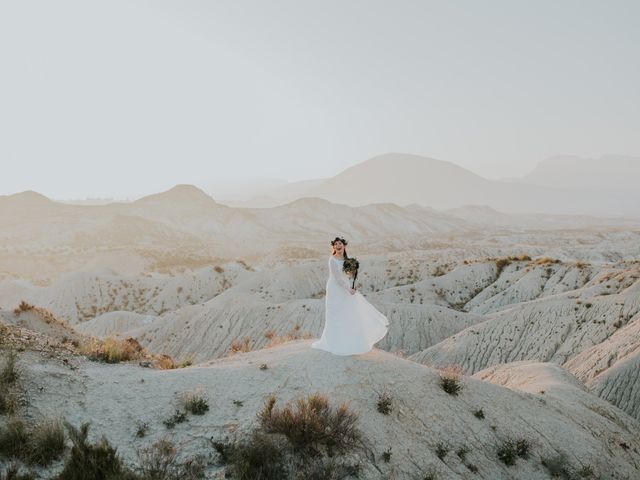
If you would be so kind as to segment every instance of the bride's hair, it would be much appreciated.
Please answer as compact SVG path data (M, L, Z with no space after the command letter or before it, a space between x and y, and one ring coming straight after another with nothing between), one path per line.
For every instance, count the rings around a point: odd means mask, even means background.
M335 247L334 245L336 241L340 241L344 246L343 254L345 259L349 258L347 254L346 247L346 246L348 242L343 238L339 237L334 237L336 238L329 243L333 246L332 253L333 256L336 252Z

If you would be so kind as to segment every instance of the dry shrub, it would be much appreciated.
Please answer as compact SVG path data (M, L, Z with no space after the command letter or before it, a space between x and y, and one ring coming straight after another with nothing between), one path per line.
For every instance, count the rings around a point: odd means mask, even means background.
M520 254L522 255L517 255L504 257L496 259L495 260L497 271L498 277L502 272L503 270L513 262L531 261L531 256L524 254Z
M335 455L348 452L360 442L360 434L355 427L357 416L344 405L334 408L330 406L326 397L317 393L287 404L281 409L275 409L276 397L272 396L267 399L263 409L258 415L261 424L251 432L246 440L235 442L212 442L222 464L226 466L226 475L238 480L280 480L285 478L295 480L336 480L357 477L360 469L358 465L346 464Z
M356 447L360 441L361 435L356 426L358 418L357 414L349 410L348 406L344 403L335 408L330 405L327 397L319 393L315 393L305 398L301 398L278 409L275 405L277 400L275 395L270 396L265 402L263 409L258 415L261 427L266 433L281 434L285 436L295 450L306 454L315 455L321 453L324 448L328 455L333 456L334 452L343 453Z
M276 337L276 332L273 330L266 330L263 335L266 339L271 340L275 337Z
M234 340L231 344L230 348L230 352L233 354L241 352L248 352L252 350L251 342L252 342L251 338L245 337L241 340Z
M62 456L65 446L65 439L64 432L61 422L57 420L46 419L30 429L22 420L12 420L0 429L0 457L13 458L32 465L47 466Z
M161 354L154 356L155 360L154 364L156 368L164 370L177 368L178 366L174 359L170 356L165 354Z
M236 443L226 442L213 442L214 447L218 454L222 464L227 466L227 471L235 480L279 480L287 478L287 470L285 464L285 458L287 447L283 439L255 431L248 440Z
M33 305L28 303L23 300L19 305L18 307L14 309L14 313L15 315L19 315L23 312L29 311L34 309L36 307Z
M29 452L29 433L26 424L20 420L11 420L4 427L0 428L0 456L8 457L9 458L13 457L21 459L27 459Z
M19 374L16 363L17 357L17 353L13 350L9 350L5 360L4 365L0 371L0 386L5 387L15 384L18 380Z
M9 350L5 359L4 364L0 372L0 414L14 414L18 409L18 397L15 390L20 374L17 365L17 353L13 350Z
M137 454L141 473L145 476L151 479L164 479L169 477L173 472L176 466L177 451L172 442L165 438L163 438L149 446L138 449Z
M270 338L266 337L270 340L266 347L270 348L289 341L298 340L302 338L306 339L314 337L308 332L301 332L301 327L299 324L295 324L292 328L286 335L282 336L276 335L275 332L271 335L272 331L266 332L270 334Z
M163 438L148 446L138 449L137 453L139 468L141 475L141 480L194 480L204 477L204 464L202 457L191 457L182 463L177 460L177 450L172 442L168 438Z
M136 478L133 473L128 472L117 453L116 449L112 447L105 437L95 443L89 443L88 438L89 423L85 423L78 429L65 421L66 427L73 444L70 454L66 459L63 469L55 480L82 480L93 479L100 480L115 479L120 480Z
M511 259L509 258L500 258L495 261L497 272L498 277L506 267L512 263Z
M65 449L65 438L64 429L61 421L56 419L46 419L39 423L30 431L29 450L29 462L45 467L61 457Z
M104 340L94 339L81 347L81 352L92 360L103 361L107 363L118 363L124 361L136 360L145 356L144 350L137 340L131 337L124 340L120 340L110 337Z

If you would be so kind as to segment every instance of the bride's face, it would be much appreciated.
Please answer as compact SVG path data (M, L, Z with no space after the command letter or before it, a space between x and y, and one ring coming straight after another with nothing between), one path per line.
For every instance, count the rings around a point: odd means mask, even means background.
M333 246L337 254L342 254L344 250L344 244L340 241L336 241Z

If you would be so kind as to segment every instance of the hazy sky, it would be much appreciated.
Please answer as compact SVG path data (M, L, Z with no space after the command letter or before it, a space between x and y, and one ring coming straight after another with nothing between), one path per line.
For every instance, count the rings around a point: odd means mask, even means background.
M301 1L115 1L0 1L0 195L31 189L55 198L138 196L183 183L205 184L243 175L292 180L329 176L377 154L392 151L414 153L451 161L491 178L525 174L542 158L557 154L596 156L606 153L640 155L640 1L536 0L470 1Z

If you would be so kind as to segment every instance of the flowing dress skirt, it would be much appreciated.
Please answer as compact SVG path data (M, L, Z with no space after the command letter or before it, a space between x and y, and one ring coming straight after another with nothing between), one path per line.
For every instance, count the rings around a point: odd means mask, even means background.
M384 337L388 330L388 319L371 304L367 300L359 291L352 295L331 276L326 285L325 314L325 324L321 338L312 344L313 348L321 349L339 355L353 355L366 353L372 349L373 345Z

